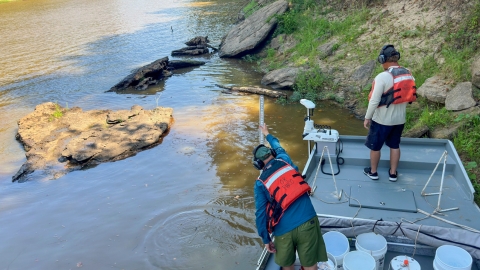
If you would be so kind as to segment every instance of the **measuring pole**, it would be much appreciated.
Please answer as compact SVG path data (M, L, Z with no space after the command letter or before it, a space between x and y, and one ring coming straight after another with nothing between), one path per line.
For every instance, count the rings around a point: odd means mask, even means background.
M262 95L260 95L259 106L260 104L259 111L259 125L262 126L263 126L264 122L264 96ZM259 142L260 144L264 144L264 136L261 130L259 130Z

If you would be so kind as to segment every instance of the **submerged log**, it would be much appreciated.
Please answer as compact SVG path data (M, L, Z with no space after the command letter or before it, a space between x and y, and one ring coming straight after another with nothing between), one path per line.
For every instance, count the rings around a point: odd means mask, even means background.
M218 84L216 84L216 86L233 91L263 95L268 96L276 98L283 97L287 98L287 94L285 92L273 90L257 87L230 87Z
M111 88L108 92L115 91L113 92L120 91L130 88L133 88L137 90L142 90L146 89L149 85L156 84L161 80L172 75L172 73L167 70L168 64L168 57L164 57L153 62L136 70L131 74L126 77L120 82Z
M182 48L181 49L172 51L171 56L175 56L192 55L199 55L209 53L209 50L207 46L205 45L197 45L195 46L190 46Z

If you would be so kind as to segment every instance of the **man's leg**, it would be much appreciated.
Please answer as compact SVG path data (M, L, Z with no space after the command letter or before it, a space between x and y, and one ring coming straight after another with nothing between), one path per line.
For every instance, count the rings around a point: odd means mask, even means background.
M293 265L286 267L282 267L282 270L295 270L294 265ZM314 269L313 267L312 270ZM305 269L307 269L306 267Z
M390 148L390 174L396 174L400 158L400 148L394 149ZM373 172L373 169L372 170Z
M377 172L379 161L381 156L381 152L379 151L375 151L371 150L370 153L371 172L372 173L373 173ZM397 164L398 166L398 161Z
M318 270L318 267L315 263L315 265L308 267L304 267L305 270Z

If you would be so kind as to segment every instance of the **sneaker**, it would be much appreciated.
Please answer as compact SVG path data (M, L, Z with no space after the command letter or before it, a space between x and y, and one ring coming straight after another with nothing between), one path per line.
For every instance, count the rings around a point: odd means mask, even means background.
M364 168L364 174L366 175L373 180L377 180L379 179L378 174L377 172L373 173L371 171L371 167L368 167Z
M389 170L389 180L393 182L397 181L397 176L398 172L396 171L395 170L395 174L391 174L390 172L390 168Z

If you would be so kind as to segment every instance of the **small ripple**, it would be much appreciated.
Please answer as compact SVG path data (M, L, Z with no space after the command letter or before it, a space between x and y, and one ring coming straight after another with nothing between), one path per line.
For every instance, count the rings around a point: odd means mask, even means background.
M143 245L143 250L147 255L150 266L162 269L197 269L200 264L207 269L232 269L228 265L241 253L258 251L258 237L255 230L254 222L251 218L253 213L249 214L232 207L213 205L208 205L201 207L174 209L151 220L144 226L147 231ZM221 258L214 261L210 258Z

